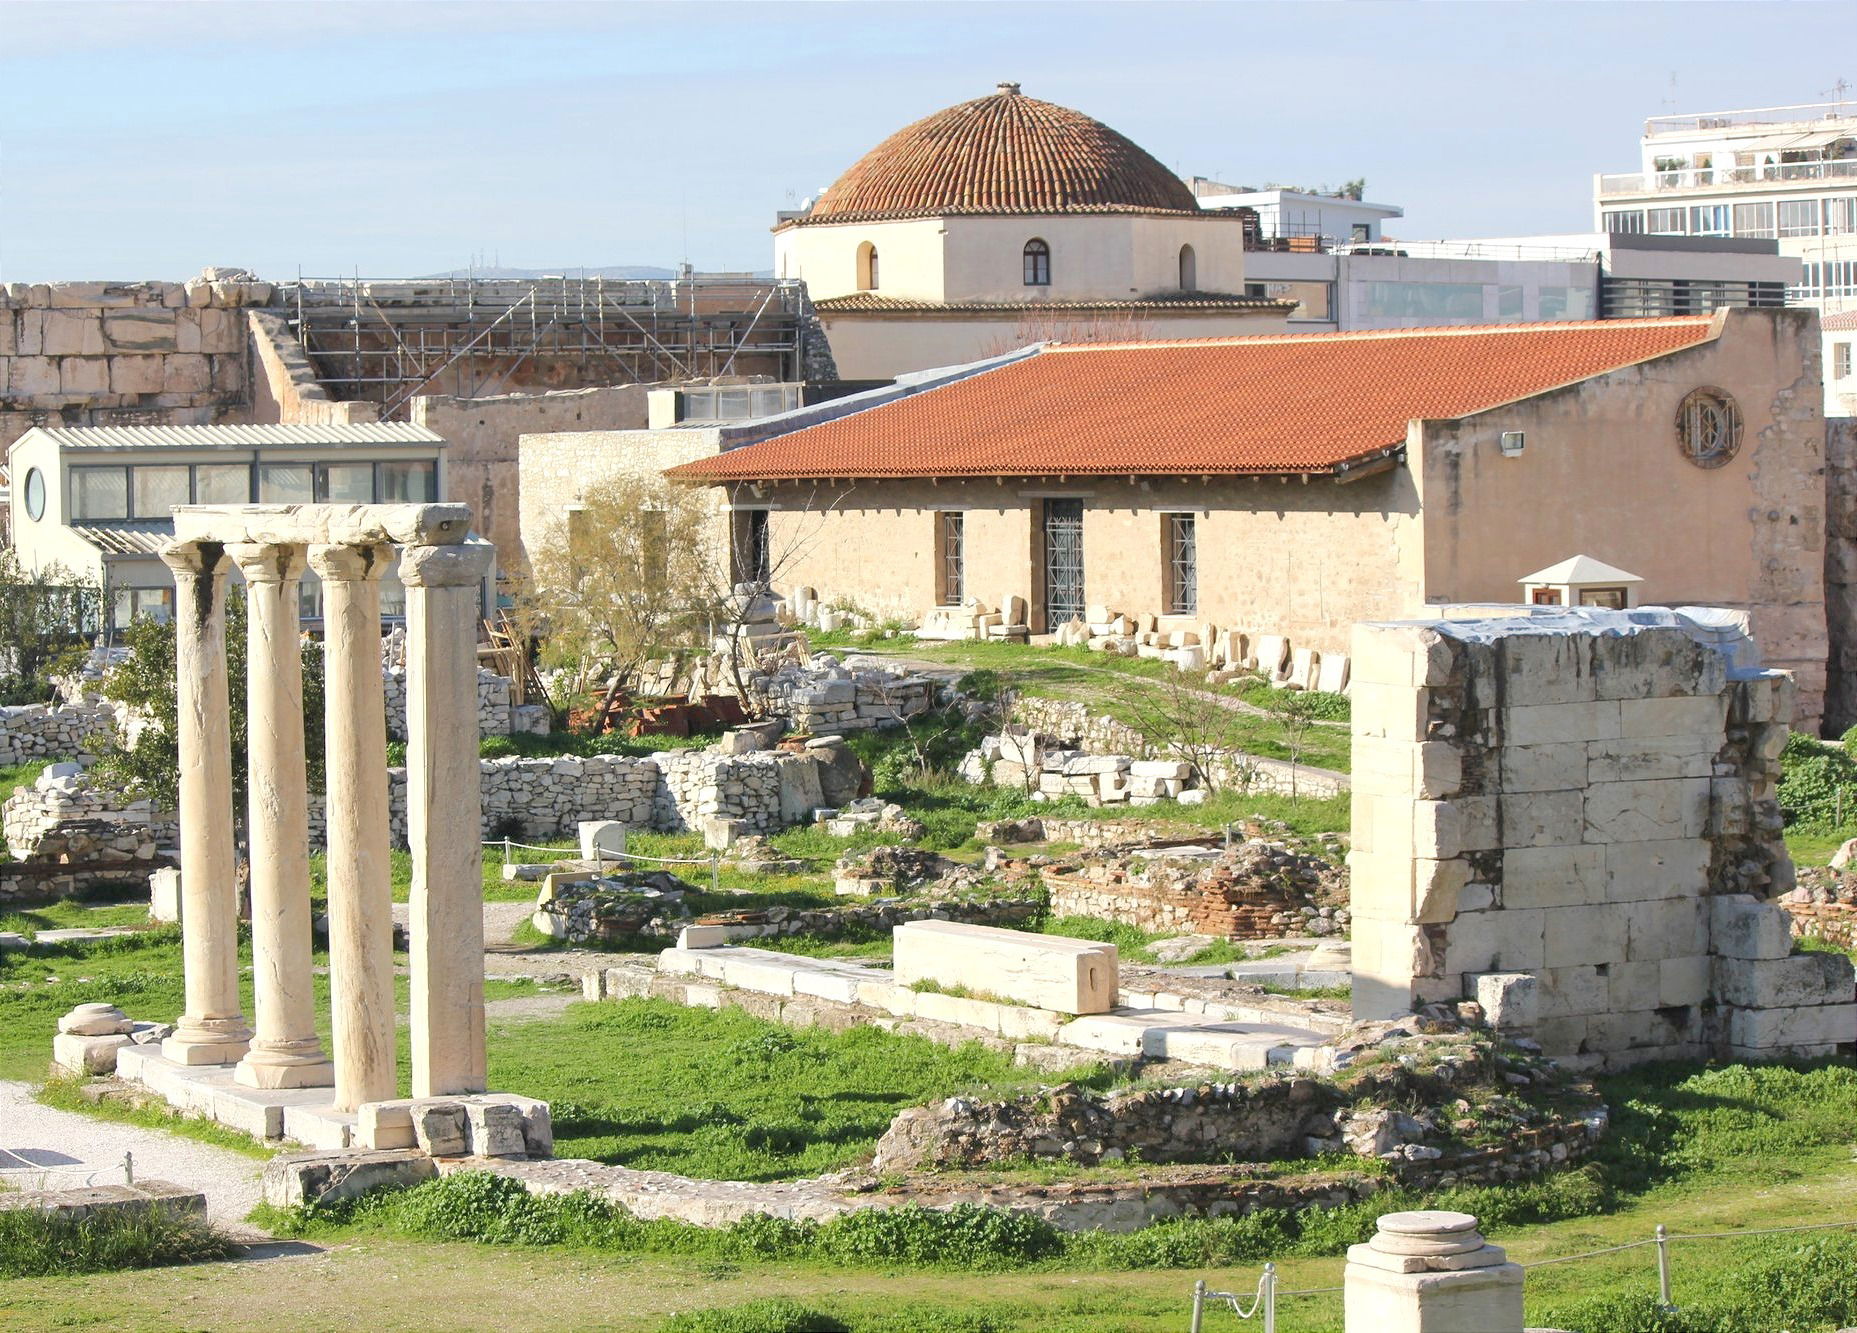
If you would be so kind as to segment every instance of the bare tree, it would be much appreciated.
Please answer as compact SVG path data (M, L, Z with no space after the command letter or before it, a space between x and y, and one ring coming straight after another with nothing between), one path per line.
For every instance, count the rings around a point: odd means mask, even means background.
M1117 676L1114 696L1120 717L1145 738L1151 750L1189 764L1199 784L1215 795L1235 779L1241 787L1248 786L1251 768L1234 760L1242 724L1241 715L1217 696L1195 688L1184 672L1168 672L1157 678Z
M1297 768L1309 734L1318 721L1317 703L1308 693L1281 687L1273 691L1263 708L1276 725L1282 743L1289 754L1291 787L1290 794L1293 800L1297 795Z

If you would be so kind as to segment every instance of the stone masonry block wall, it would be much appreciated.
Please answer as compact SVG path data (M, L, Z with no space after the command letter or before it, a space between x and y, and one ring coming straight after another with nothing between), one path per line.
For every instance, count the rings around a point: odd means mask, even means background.
M1748 665L1752 645L1737 635L1664 610L1629 612L1576 611L1529 618L1358 626L1355 631L1352 895L1356 1017L1390 1017L1431 1001L1479 999L1499 1027L1534 1035L1550 1054L1608 1067L1654 1059L1828 1053L1857 1040L1857 995L1848 958L1791 952L1788 917L1771 899L1793 887L1774 791L1793 702L1790 676Z
M270 301L273 287L244 275L219 277L211 270L188 282L6 284L0 291L0 453L33 426L180 425L247 419L247 338L242 307Z
M98 753L104 735L113 727L114 713L107 705L85 704L52 706L35 704L0 708L0 764L14 765L44 759L54 760L77 759L86 762Z
M1857 722L1857 420L1833 417L1826 422L1825 466L1826 512L1824 587L1829 652L1824 713L1825 734L1837 736Z

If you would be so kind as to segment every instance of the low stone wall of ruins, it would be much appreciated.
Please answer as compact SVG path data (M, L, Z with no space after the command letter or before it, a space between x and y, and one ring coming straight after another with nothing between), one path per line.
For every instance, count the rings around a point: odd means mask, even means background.
M1010 758L1003 771L983 747L976 762L993 764L993 781L1010 788L1026 784L1048 796L1079 795L1090 804L1147 804L1196 788L1186 770L1173 771L1186 760L1154 744L1132 726L1073 700L1022 697L1012 703L1012 717L1035 735L1053 737L1061 749L1076 752L1053 769L1044 763L1052 782L1026 783L1024 769L1014 769ZM1320 797L1340 796L1348 787L1347 775L1233 751L1212 759L1213 779L1223 790ZM1163 788L1141 780L1162 780ZM1052 756L1040 751L1042 761Z
M1857 1042L1857 980L1846 956L1792 952L1790 919L1774 899L1794 886L1775 794L1793 700L1790 676L1760 669L1740 632L1662 610L1586 611L1519 619L1356 626L1354 645L1353 950L1356 1017L1393 1016L1430 1001L1477 999L1499 1029L1531 1035L1553 1056L1610 1067L1648 1060L1829 1054Z
M1238 940L1345 933L1350 919L1344 876L1324 861L1263 842L1245 843L1214 860L1119 856L1086 860L1083 864L1046 867L1042 873L1054 916L1083 916L1124 923L1152 933L1199 934Z
M101 739L114 725L114 710L103 704L82 703L66 705L35 704L0 708L0 764L13 765L34 761L79 759L86 762L98 753Z
M186 425L245 418L247 338L243 307L271 300L273 287L237 270L210 270L187 282L74 282L43 284L8 283L0 291L0 453L33 426Z
M171 819L158 817L150 801L121 802L90 787L75 764L59 764L47 769L32 786L18 789L0 808L0 822L10 854L18 860L51 862L106 856L126 862L153 857L157 845L173 845L178 829Z
M521 732L547 734L551 719L545 706L518 707L512 704L512 681L481 666L477 673L478 727L480 736L498 736ZM396 740L407 740L406 711L406 681L403 667L394 666L383 670L383 687L388 738Z

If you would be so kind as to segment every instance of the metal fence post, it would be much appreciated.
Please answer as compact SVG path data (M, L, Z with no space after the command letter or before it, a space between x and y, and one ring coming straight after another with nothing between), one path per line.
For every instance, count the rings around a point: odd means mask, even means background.
M1193 1296L1193 1302L1189 1333L1202 1333L1202 1325L1204 1301L1207 1288L1205 1280L1201 1279L1195 1282Z
M721 858L721 852L712 849L709 856L710 864L710 890L712 895L719 895L720 891L719 884L719 870Z
M511 863L512 851L511 841L510 837L506 834L503 839L503 866L506 867Z
M1655 1241L1657 1249L1659 1292L1660 1305L1663 1310L1674 1309L1671 1291L1667 1229L1664 1224L1657 1224L1655 1231Z
M1276 1298L1277 1276L1274 1262L1267 1262L1264 1266L1261 1288L1264 1321L1263 1326L1264 1333L1276 1333Z
M134 1183L134 1165L132 1152L125 1151L123 1166L125 1177L125 1185L132 1187Z

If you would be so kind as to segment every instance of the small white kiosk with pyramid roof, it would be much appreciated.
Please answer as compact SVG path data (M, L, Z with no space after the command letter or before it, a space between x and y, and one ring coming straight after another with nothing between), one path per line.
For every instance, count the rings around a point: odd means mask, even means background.
M1587 555L1580 554L1519 579L1524 591L1524 600L1532 605L1598 607L1612 609L1625 609L1636 605L1636 587L1643 582L1641 577L1610 565Z

